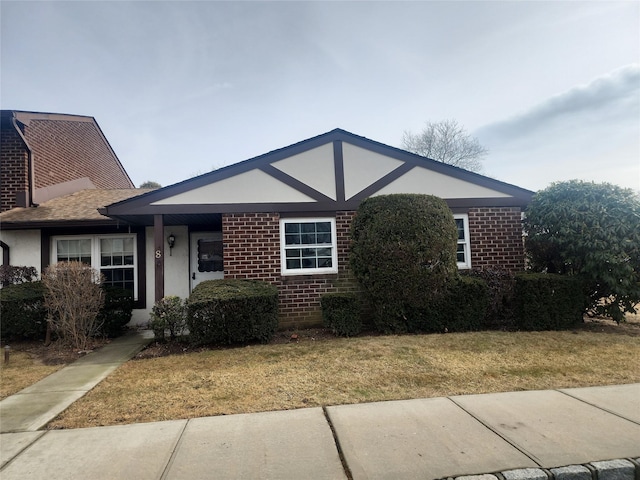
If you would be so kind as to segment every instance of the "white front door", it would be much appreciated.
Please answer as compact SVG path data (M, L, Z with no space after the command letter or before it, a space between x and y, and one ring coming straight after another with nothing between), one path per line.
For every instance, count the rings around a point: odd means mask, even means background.
M199 282L207 280L220 279L224 278L223 249L222 232L195 232L190 234L190 272L191 292Z

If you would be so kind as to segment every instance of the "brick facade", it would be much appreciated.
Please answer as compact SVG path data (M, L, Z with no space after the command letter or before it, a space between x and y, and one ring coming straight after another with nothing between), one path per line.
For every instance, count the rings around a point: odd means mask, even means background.
M222 219L225 265L225 278L244 278L265 280L279 287L280 328L293 329L321 324L320 296L325 293L340 291L354 291L358 287L348 268L349 234L350 224L356 212L336 212L336 221L338 260L338 273L315 275L280 275L280 262L279 213L259 213L225 214ZM468 211L472 268L480 269L492 267L520 271L524 269L524 258L520 207L500 208L473 208Z
M499 268L516 272L524 270L524 251L521 214L521 209L517 207L502 207L500 208L473 208L468 211L471 257L471 264L473 269Z
M6 211L17 206L16 199L17 193L26 198L29 186L27 151L20 137L9 120L3 117L0 132L0 212Z
M279 213L223 214L222 227L224 246L225 278L244 278L265 280L279 287L280 321L280 329L294 329L321 324L320 296L329 292L354 290L356 287L348 268L349 226L355 212L336 212L336 222L338 265L338 274L306 275L293 275L281 276L280 271L280 254Z

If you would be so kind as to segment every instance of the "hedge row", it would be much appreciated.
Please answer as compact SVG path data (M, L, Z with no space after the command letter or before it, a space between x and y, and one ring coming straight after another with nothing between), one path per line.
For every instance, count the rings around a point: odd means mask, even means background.
M572 328L581 321L586 304L582 284L579 278L552 274L525 274L515 275L499 271L474 272L450 282L444 294L432 300L428 306L411 309L405 307L401 313L395 315L390 311L385 312L389 319L386 323L373 322L374 329L384 333L427 332L456 332L497 329L506 330L559 330ZM325 325L339 335L352 336L360 333L363 323L360 302L355 294L324 294L321 301Z
M0 336L3 340L14 339L44 339L47 327L47 312L44 306L44 287L41 281L35 281L6 286L0 290Z
M400 315L386 312L391 320L378 329L384 333L466 331L489 329L524 330L551 330L568 329L581 321L585 306L585 299L580 278L548 274L523 274L515 276L502 272L484 272L460 277L449 283L445 291L426 306L422 305L413 309L404 308ZM278 288L265 282L246 280L217 280L200 283L189 296L187 321L191 342L198 344L230 344L254 341L269 342L278 326ZM4 339L43 339L46 331L46 310L44 306L44 290L40 281L6 286L0 290L0 336ZM362 303L356 294L325 294L321 299L324 323L338 336L355 336L363 329ZM107 288L105 305L99 315L103 324L101 334L116 336L131 319L133 300L129 292L115 288Z
M359 299L357 295L352 293L334 293L332 294L326 294L321 297L321 306L324 326L331 329L335 335L348 337L358 335L362 330L362 322L361 307Z
M32 281L3 287L0 291L0 336L3 340L14 339L28 339L37 340L44 339L47 327L47 313L44 303L44 287L41 281ZM99 333L106 336L113 337L122 333L125 325L131 320L133 305L133 299L130 291L114 287L105 287L105 303L98 316L98 322L102 324Z
M523 330L559 330L571 328L582 320L584 311L588 304L585 296L581 279L575 276L547 274L524 274L516 276L514 299L514 316L516 320L516 328Z

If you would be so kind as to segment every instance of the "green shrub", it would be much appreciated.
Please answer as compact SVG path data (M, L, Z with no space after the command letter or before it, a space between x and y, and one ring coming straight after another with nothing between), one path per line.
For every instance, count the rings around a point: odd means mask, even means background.
M485 269L481 270L471 270L463 273L467 276L484 280L488 288L488 303L486 315L483 321L483 328L495 330L513 330L515 326L514 297L515 293L515 274L509 270L495 269Z
M186 307L179 296L167 296L157 302L152 309L149 325L154 332L156 339L163 340L165 336L165 333L168 329L171 340L175 340L178 336L182 334L186 325Z
M557 182L536 193L526 211L524 226L526 234L525 243L529 258L530 269L539 272L581 276L588 301L584 306L591 314L608 316L617 322L623 321L625 313L635 313L635 306L640 300L640 195L633 190L606 183L599 184L575 180L563 182Z
M336 335L349 337L359 334L362 330L362 321L360 313L360 303L358 297L352 293L329 293L321 296L321 303L323 320L325 327L330 328Z
M457 277L456 251L457 247L457 229L452 213L444 200L431 195L395 194L372 197L362 202L358 209L351 228L351 239L350 264L354 275L361 287L366 300L372 308L374 325L380 332L407 332L413 316L446 292L447 284Z
M125 325L131 320L134 303L133 295L130 290L109 286L103 286L105 297L105 302L98 315L98 323L101 325L100 330L100 334L109 337L115 337L123 333Z
M450 282L444 294L432 300L430 304L412 313L408 320L408 332L455 332L474 331L483 329L489 300L488 288L486 282L481 279L468 277L459 277L454 281Z
M4 265L0 265L0 285L5 286L33 281L37 279L38 273L35 267Z
M242 280L229 279L206 281L198 284L189 297L187 304L187 324L192 342L198 344L222 344L245 343L252 341L268 342L272 338L278 323L278 292L277 287L268 283L254 280Z
M44 339L47 327L46 316L46 309L44 305L44 288L41 281L36 281L6 286L0 289L0 336L3 340L14 339Z
M582 321L586 300L583 290L583 283L579 277L554 274L520 274L516 276L515 291L515 317L516 327L522 330L559 330L571 328Z

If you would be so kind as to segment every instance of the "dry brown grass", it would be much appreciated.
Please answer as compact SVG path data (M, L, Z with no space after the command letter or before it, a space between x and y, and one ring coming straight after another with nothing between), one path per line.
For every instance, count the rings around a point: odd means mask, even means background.
M48 428L72 428L190 418L204 416L388 400L521 390L543 389L640 382L640 337L625 335L581 331L577 332L538 332L520 333L486 332L438 335L364 337L289 344L251 346L237 349L215 350L128 362L50 424Z
M21 351L11 351L9 363L4 363L4 354L2 351L3 359L0 368L0 400L12 395L33 384L63 367L65 365L45 365L35 356L29 353Z

